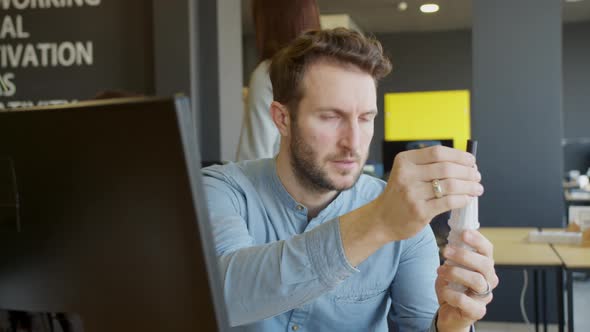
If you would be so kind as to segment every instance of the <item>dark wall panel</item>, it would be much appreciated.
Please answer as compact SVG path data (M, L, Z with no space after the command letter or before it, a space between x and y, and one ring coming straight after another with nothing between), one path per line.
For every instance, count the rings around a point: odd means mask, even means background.
M561 185L562 165L562 153L561 140L563 136L562 113L562 43L561 2L557 0L523 0L516 2L509 0L473 0L473 81L472 110L473 136L479 140L478 164L482 174L486 193L479 201L480 223L485 226L527 226L558 227L562 225L563 206ZM519 312L517 292L519 282L503 271L499 271L501 284L495 292L495 300L489 307L487 319L509 321L522 321ZM555 298L548 294L550 308L555 308ZM549 285L553 285L555 281L548 281Z
M486 195L480 202L480 218L484 225L511 226L561 226L562 203L561 198L561 139L563 135L561 115L562 106L561 61L561 29L560 2L556 0L523 0L517 4L508 0L490 2L475 0L473 42L474 47L472 108L474 137L480 140L479 163L487 189ZM531 7L535 8L535 16L530 13Z
M10 79L16 87L16 93L0 94L0 101L6 105L12 101L33 101L62 99L67 100L92 98L98 92L104 90L122 90L151 95L154 91L152 28L152 11L151 2L140 0L117 1L113 0L87 1L96 5L75 6L63 8L27 8L21 10L13 7L1 9L0 19L5 20L8 16L13 23L20 17L24 34L28 34L28 38L17 38L12 34L6 34L0 41L0 59L11 59L10 54L17 54L17 48L22 47L20 59L15 65L9 61L1 61L0 74L5 76L10 72L14 77ZM88 54L92 52L92 62L82 61L69 66L67 62L54 61L53 46L43 46L48 44L55 45L56 51L67 43L81 43ZM26 54L27 45L31 46L37 61L22 61ZM62 59L69 59L70 51L62 51Z
M157 94L163 96L180 93L190 96L190 69L189 26L189 6L187 0L153 0L154 22L154 29L153 38L154 42L155 72L155 85Z
M159 95L168 95L180 92L190 96L200 142L208 142L200 145L201 159L206 162L220 160L219 103L218 60L217 38L218 34L217 23L217 6L216 1L170 0L153 0L154 14L154 32L156 64L156 90Z
M198 1L197 13L198 12L196 25L197 35L198 70L199 86L199 100L200 142L207 142L201 146L202 161L206 162L217 161L221 161L221 152L220 129L220 104L219 100L221 93L219 86L219 63L218 38L217 1Z
M590 56L590 22L585 22L581 23L569 24L564 25L563 36L563 68L564 118L564 132L566 138L571 138L590 137Z

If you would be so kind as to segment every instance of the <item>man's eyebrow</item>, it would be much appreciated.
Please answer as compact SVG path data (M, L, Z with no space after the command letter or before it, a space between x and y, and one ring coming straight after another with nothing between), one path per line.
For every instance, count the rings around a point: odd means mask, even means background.
M317 108L318 113L319 112L334 112L340 114L345 114L350 113L341 109L332 107L321 107ZM368 109L370 110L363 111L360 113L365 114L378 114L378 110L376 109Z

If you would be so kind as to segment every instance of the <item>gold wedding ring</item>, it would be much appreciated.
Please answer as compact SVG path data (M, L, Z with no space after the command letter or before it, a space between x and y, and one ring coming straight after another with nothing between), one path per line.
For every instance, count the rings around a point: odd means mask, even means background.
M441 198L444 196L442 188L439 182L439 180L435 179L432 181L432 185L435 197L437 198Z

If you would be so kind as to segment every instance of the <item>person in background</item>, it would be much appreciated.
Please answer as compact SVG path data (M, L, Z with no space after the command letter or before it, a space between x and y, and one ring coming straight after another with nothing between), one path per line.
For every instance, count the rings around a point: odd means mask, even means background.
M440 146L402 152L396 156L388 182L361 173L367 158L377 112L377 82L391 71L391 65L378 41L347 29L309 31L301 35L272 58L269 71L274 93L270 114L281 135L280 149L276 157L203 168L203 181L229 318L234 331L395 331L466 332L484 315L498 281L495 271L492 244L477 231L463 232L463 240L476 251L450 246L444 249L444 256L460 266L440 265L435 239L429 224L433 217L445 211L465 206L475 197L482 195L481 175L475 166L475 157L467 152ZM447 286L450 281L465 286L468 291L459 291Z
M274 54L304 31L320 29L319 9L315 0L252 0L252 11L256 37L256 46L261 61L251 75L249 85L247 103L236 157L237 161L274 157L278 151L280 135L271 118L269 109L273 98L272 87L268 73L270 60Z

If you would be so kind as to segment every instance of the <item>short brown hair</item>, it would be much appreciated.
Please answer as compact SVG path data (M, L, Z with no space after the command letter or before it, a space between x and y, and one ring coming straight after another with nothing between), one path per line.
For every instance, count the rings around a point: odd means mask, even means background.
M332 61L346 66L353 65L372 76L376 83L391 71L391 61L384 55L382 45L374 37L366 37L355 31L344 28L337 28L330 30L318 30L306 32L276 54L272 59L269 72L273 90L273 99L288 106L291 110L296 110L303 93L301 84L306 68L315 61L322 60Z
M269 59L279 50L301 34L303 31L320 29L320 22L319 11L316 0L254 0L252 3L252 12L255 30L256 40L256 44L261 61Z

